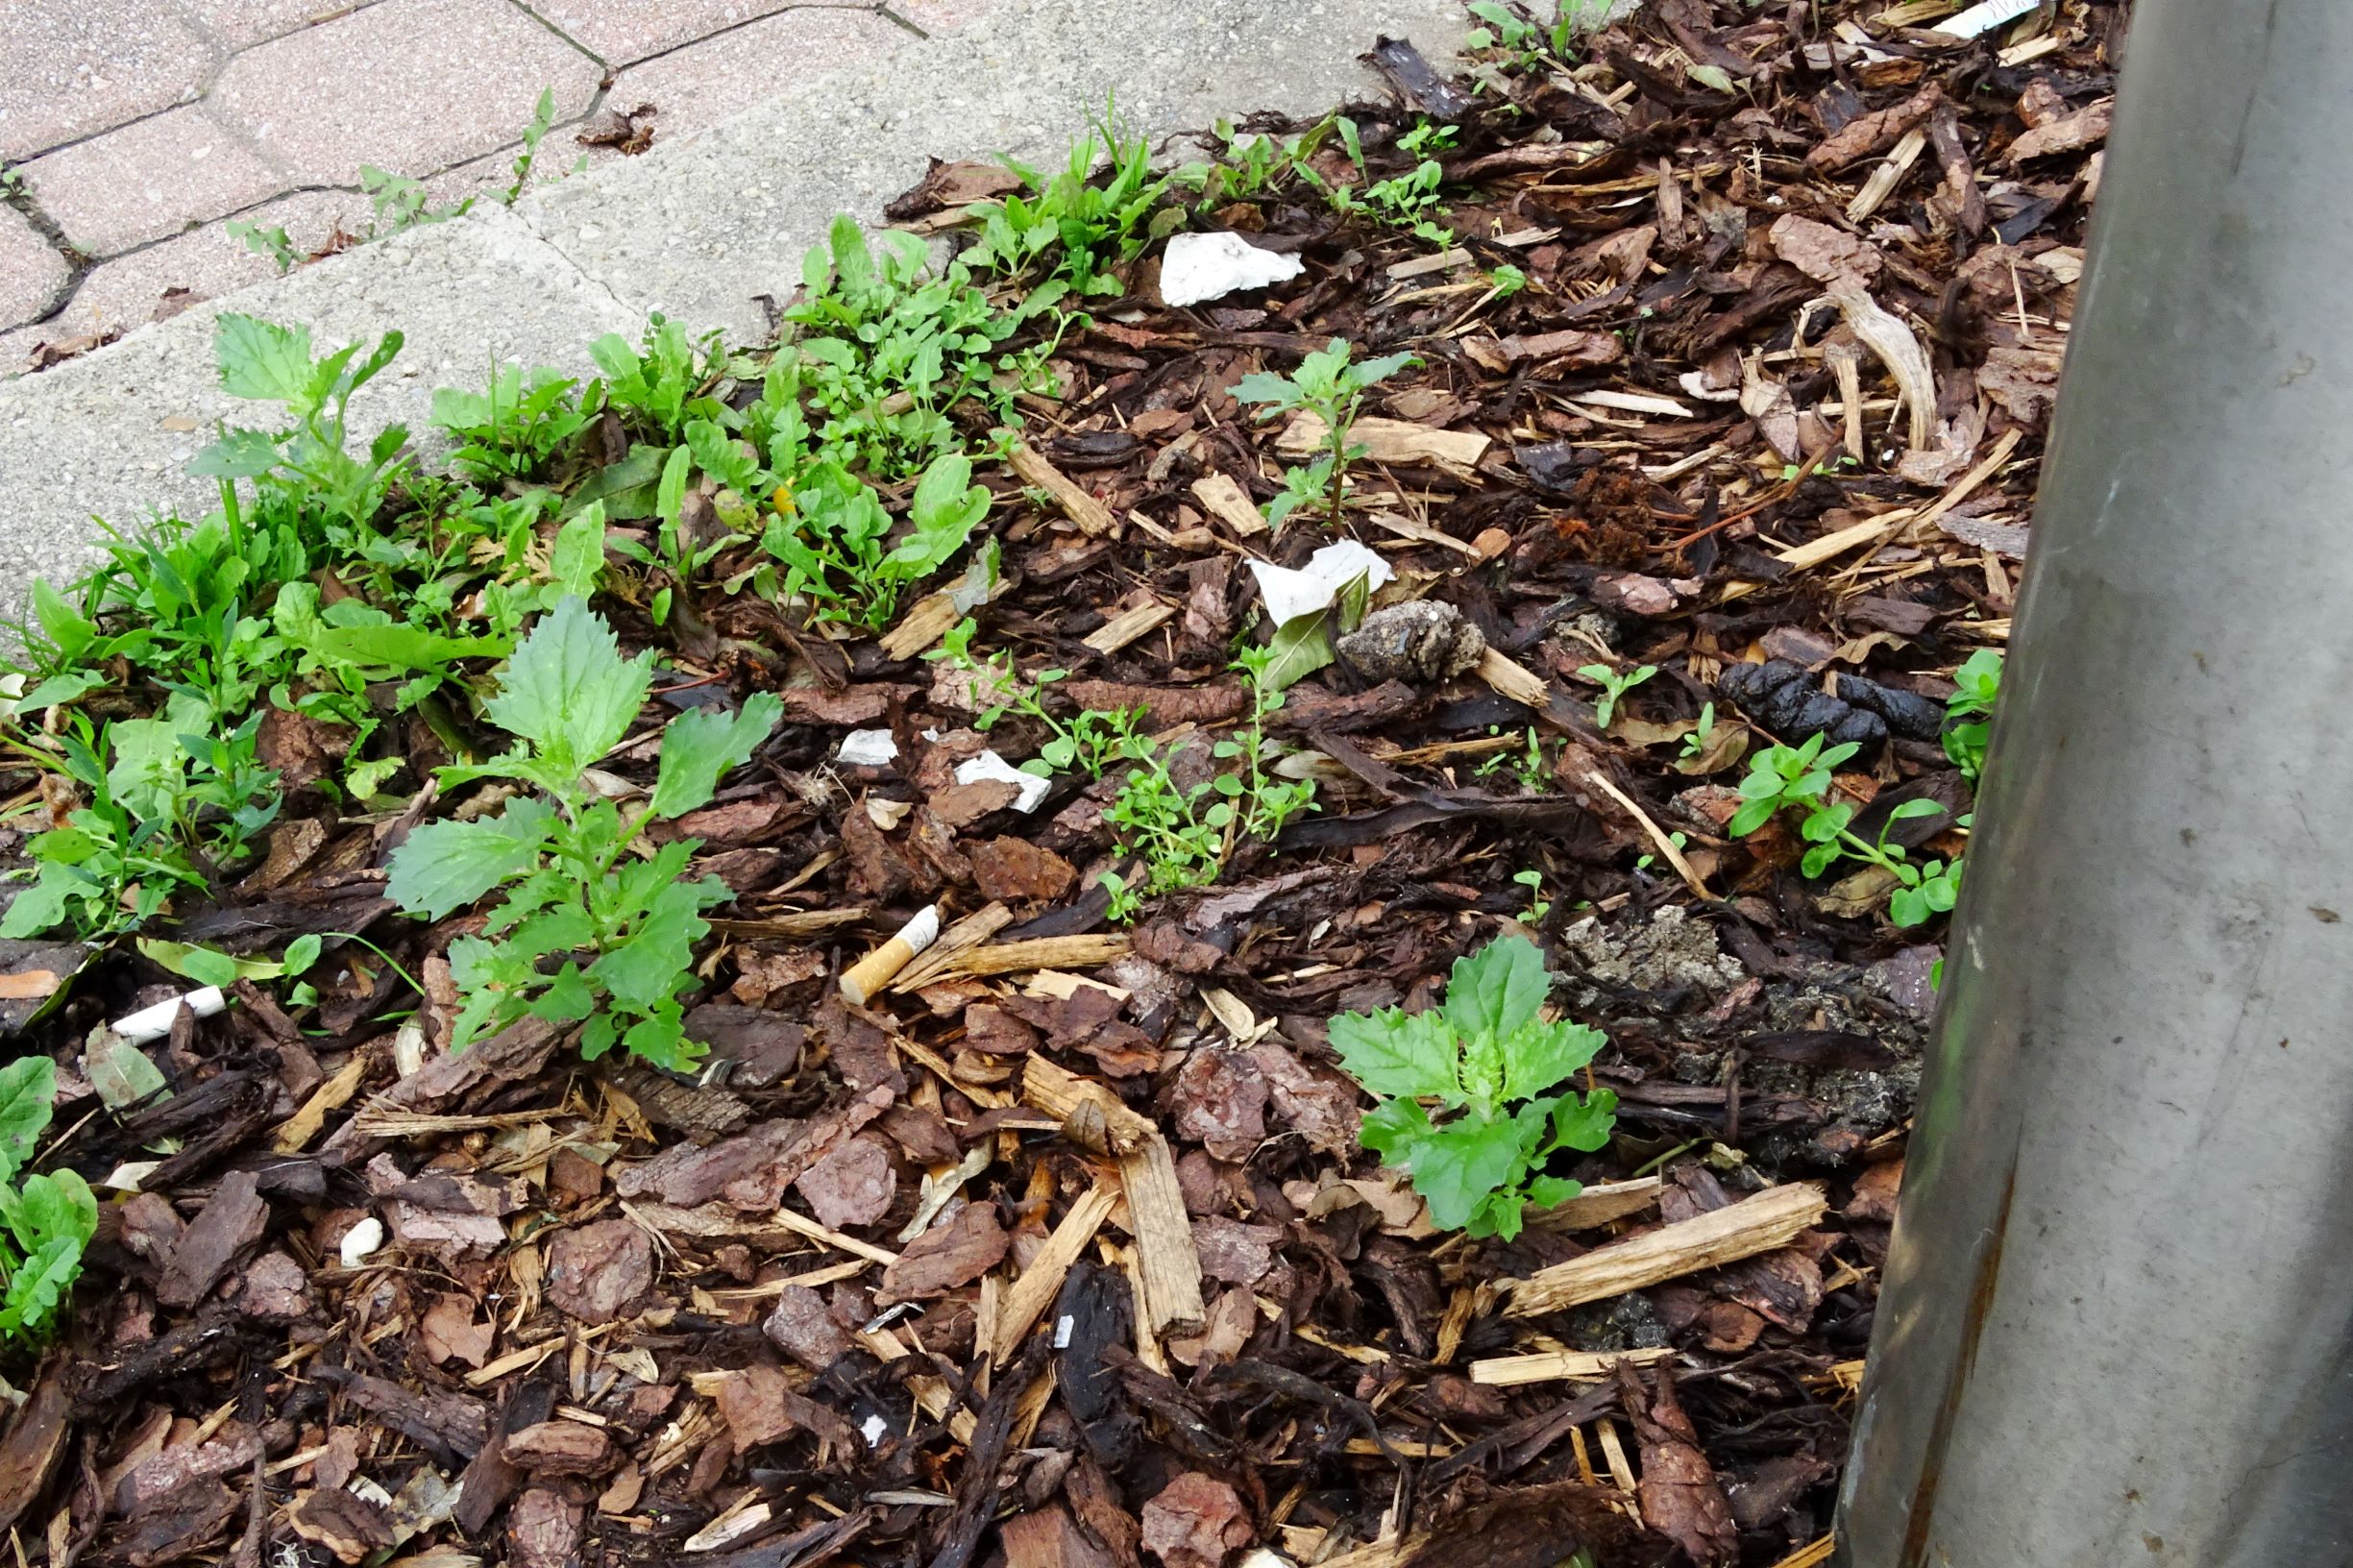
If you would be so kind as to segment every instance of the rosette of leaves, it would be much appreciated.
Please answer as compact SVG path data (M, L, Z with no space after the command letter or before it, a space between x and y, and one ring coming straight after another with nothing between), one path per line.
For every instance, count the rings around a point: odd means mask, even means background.
M452 1049L530 1016L559 1024L582 1023L581 1054L595 1060L620 1041L635 1056L675 1071L693 1066L703 1047L684 1039L681 995L691 986L693 946L709 932L701 912L732 896L720 881L685 876L699 840L674 840L648 856L632 855L640 828L650 819L674 819L707 804L725 772L748 760L783 716L774 694L754 694L733 715L702 707L680 714L665 730L650 801L633 814L591 789L582 774L623 741L650 692L653 654L624 660L611 628L577 598L568 598L538 623L517 651L485 713L520 744L487 764L441 770L444 787L481 777L515 778L539 792L511 798L497 817L429 822L413 831L389 861L389 894L405 911L438 920L503 888L507 895L490 910L482 932L450 943L451 971L463 998L453 1031Z
M1608 1139L1618 1099L1606 1089L1581 1094L1561 1086L1606 1043L1602 1031L1540 1016L1550 981L1538 947L1524 938L1507 935L1454 964L1442 1005L1415 1015L1397 1009L1337 1016L1330 1023L1330 1040L1349 1074L1383 1101L1362 1122L1360 1139L1389 1165L1407 1171L1439 1228L1508 1239L1519 1234L1526 1206L1554 1207L1579 1194L1581 1183L1545 1172L1556 1152L1599 1150Z

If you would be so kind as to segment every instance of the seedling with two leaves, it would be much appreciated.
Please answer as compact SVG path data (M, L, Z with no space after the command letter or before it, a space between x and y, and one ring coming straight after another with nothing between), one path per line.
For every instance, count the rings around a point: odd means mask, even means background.
M1434 1225L1508 1240L1519 1233L1527 1207L1552 1208L1579 1195L1581 1183L1546 1172L1556 1153L1600 1150L1609 1139L1616 1107L1615 1092L1598 1089L1581 1094L1562 1086L1607 1042L1601 1030L1541 1017L1550 981L1540 950L1525 938L1506 935L1454 964L1442 1005L1415 1015L1392 1007L1373 1014L1343 1014L1331 1020L1330 1039L1346 1071L1383 1102L1363 1119L1360 1138L1386 1164L1405 1170L1429 1205Z
M519 743L488 763L442 770L444 787L484 777L517 779L538 792L510 799L497 817L430 822L414 830L390 860L388 893L407 912L438 920L502 888L507 896L489 912L482 934L453 941L448 957L463 1000L453 1030L453 1050L529 1016L559 1025L581 1023L581 1053L594 1060L619 1042L639 1058L676 1071L693 1066L703 1048L685 1038L681 993L692 986L692 948L710 929L701 913L731 896L718 880L684 876L699 841L675 839L642 859L632 853L641 828L652 819L673 820L709 802L723 774L748 759L780 721L783 705L772 693L755 694L733 715L695 708L672 721L663 737L655 784L647 807L633 815L591 790L582 773L624 740L650 688L652 652L624 660L610 627L575 597L538 623L511 660L485 713Z

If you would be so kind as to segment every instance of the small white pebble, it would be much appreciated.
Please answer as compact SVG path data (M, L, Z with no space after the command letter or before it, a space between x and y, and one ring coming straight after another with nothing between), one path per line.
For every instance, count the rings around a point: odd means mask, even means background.
M342 1238L339 1249L341 1262L345 1268L354 1268L382 1246L385 1238L385 1230L381 1221L370 1214L358 1221Z
M870 1414L860 1429L863 1436L871 1448L878 1446L888 1428L884 1418L878 1414Z

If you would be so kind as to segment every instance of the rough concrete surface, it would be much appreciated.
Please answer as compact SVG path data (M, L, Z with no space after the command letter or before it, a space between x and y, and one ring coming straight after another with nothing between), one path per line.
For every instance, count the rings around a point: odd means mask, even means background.
M1164 135L1262 108L1310 112L1378 91L1378 80L1356 59L1381 33L1412 37L1435 60L1457 43L1465 21L1454 0L1319 0L1270 7L1262 0L1196 0L1186 7L1104 7L1086 0L1034 0L904 50L886 62L809 82L806 91L754 110L705 134L528 194L518 206L396 236L188 310L80 359L0 384L0 605L13 615L33 576L68 581L96 558L94 515L127 527L163 506L203 507L208 491L182 472L186 457L236 405L218 391L211 360L212 317L226 308L308 326L322 346L398 328L408 340L396 367L354 403L357 430L399 419L421 430L435 386L479 386L497 358L586 371L586 344L606 330L634 333L652 308L748 343L766 335L760 294L783 299L799 276L799 257L837 210L867 218L921 174L926 156L1055 155L1115 92L1120 119Z

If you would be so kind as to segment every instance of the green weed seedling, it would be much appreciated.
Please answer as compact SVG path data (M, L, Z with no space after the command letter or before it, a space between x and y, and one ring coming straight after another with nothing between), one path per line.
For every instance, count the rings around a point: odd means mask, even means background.
M1278 140L1269 135L1238 132L1229 120L1219 119L1213 128L1221 147L1216 159L1190 162L1179 167L1171 176L1174 185L1196 193L1196 210L1204 214L1236 202L1250 201L1275 190L1296 174L1299 160L1312 153L1333 131L1336 121L1329 118L1311 130Z
M1010 651L1002 650L976 656L970 647L978 626L968 616L944 636L940 647L923 656L973 675L972 691L980 705L973 725L986 734L1009 716L1033 720L1049 732L1036 759L1022 768L1045 777L1073 766L1092 779L1100 779L1110 767L1138 755L1147 745L1137 729L1143 710L1126 709L1111 713L1083 709L1064 720L1043 705L1047 690L1069 674L1063 669L1044 669L1024 682L1017 674Z
M1422 363L1416 355L1401 353L1352 364L1353 347L1344 339L1333 338L1324 350L1306 355L1296 372L1288 376L1261 371L1242 377L1234 393L1240 403L1260 406L1262 420L1293 410L1311 413L1324 426L1322 455L1306 468L1287 471L1284 490L1265 508L1269 522L1278 528L1290 512L1304 504L1323 505L1336 525L1342 517L1346 465L1364 455L1365 448L1349 444L1349 436L1367 390L1406 368Z
M1287 781L1272 776L1266 769L1265 720L1280 707L1283 698L1270 677L1282 652L1272 645L1240 650L1233 666L1250 677L1253 705L1249 726L1213 747L1213 759L1221 764L1240 763L1186 788L1171 775L1175 752L1132 736L1123 750L1130 767L1105 814L1122 853L1140 858L1143 872L1136 884L1112 871L1098 879L1111 895L1106 917L1118 924L1134 920L1144 899L1183 888L1206 886L1217 879L1236 838L1270 840L1293 818L1313 808L1313 780Z
M825 244L812 248L803 258L804 298L784 313L790 334L771 373L771 397L806 401L814 457L864 470L879 483L908 477L963 444L946 411L968 397L1000 425L1014 422L1013 393L1038 382L1050 343L1017 355L999 351L1026 323L1050 313L1069 290L1058 281L1039 284L1012 308L1000 311L971 281L970 267L960 258L942 278L928 275L924 243L915 234L887 230L872 247L855 220L846 214L835 218Z
M1953 908L1964 869L1963 862L1933 859L1914 864L1901 846L1886 843L1886 834L1899 821L1932 815L1941 809L1935 802L1920 798L1896 805L1876 841L1865 840L1848 828L1856 811L1852 803L1829 799L1833 770L1857 750L1853 742L1825 748L1819 733L1798 747L1775 746L1754 754L1739 791L1743 800L1728 826L1735 837L1746 837L1786 810L1798 816L1800 837L1808 845L1800 862L1802 875L1816 878L1844 857L1880 868L1896 879L1889 906L1890 919L1900 927L1916 927Z
M176 891L201 895L209 890L208 870L237 864L279 809L275 772L261 766L256 754L258 713L227 736L211 734L213 712L201 696L180 691L158 716L93 726L86 714L70 711L52 749L11 740L17 756L70 781L85 798L60 825L33 835L25 846L36 875L0 919L0 937L21 940L61 928L89 941L136 927L159 913Z
M1679 756L1685 760L1694 760L1703 755L1713 735L1715 721L1715 711L1712 701L1704 702L1692 730L1682 738Z
M958 453L935 457L917 485L908 511L909 529L895 546L890 543L891 520L874 490L831 461L809 468L794 491L789 514L772 518L762 536L765 549L786 566L782 593L809 600L820 619L857 623L877 632L895 621L902 590L932 576L965 546L991 504L988 490L971 482L971 461Z
M430 423L460 439L450 459L455 470L490 484L533 478L543 471L555 453L591 422L576 392L578 382L542 366L526 374L520 365L510 363L494 370L485 392L478 395L445 387L434 391Z
M726 356L716 331L692 340L679 323L656 313L650 317L639 346L633 349L620 333L605 333L590 346L590 355L603 375L604 404L644 438L664 446L676 445L689 419L725 420L727 412L718 400L702 395L725 369Z
M2003 655L1996 649L1979 649L1959 667L1955 678L1958 689L1948 698L1948 726L1943 736L1943 749L1973 788L1980 780L1990 728L1990 718L1998 696L2003 670Z
M680 993L692 986L692 948L710 929L701 913L730 896L719 880L684 876L699 841L674 839L646 858L630 858L639 830L649 819L674 819L709 802L723 774L748 759L781 719L782 703L771 693L755 694L732 716L697 708L675 718L665 732L650 803L634 817L591 791L581 774L624 739L650 689L652 653L624 661L612 630L575 597L537 623L515 654L485 712L519 744L488 764L442 770L444 787L482 777L518 779L539 792L510 799L497 817L430 822L414 830L390 859L388 893L407 912L438 920L502 888L507 896L489 913L483 932L450 943L451 971L463 998L453 1031L452 1049L530 1016L560 1025L582 1022L582 1055L594 1060L620 1042L637 1057L674 1071L692 1067L703 1049L684 1037Z
M1577 673L1601 684L1605 690L1596 704L1596 725L1605 730L1613 719L1617 706L1630 690L1657 674L1656 666L1645 665L1630 673L1621 674L1603 664L1596 663L1579 668Z
M1415 1015L1394 1008L1333 1017L1329 1037L1345 1069L1382 1103L1363 1118L1360 1139L1389 1165L1407 1171L1439 1228L1465 1231L1474 1237L1517 1236L1528 1205L1549 1209L1579 1195L1581 1183L1545 1173L1556 1153L1600 1150L1610 1137L1617 1100L1607 1089L1581 1094L1560 1087L1607 1042L1601 1031L1565 1021L1548 1022L1539 1016L1550 986L1542 953L1525 938L1506 935L1454 964L1442 1005Z
M1171 184L1171 177L1152 178L1147 138L1124 139L1107 118L1100 130L1101 147L1093 130L1072 146L1066 169L1052 177L1007 158L1006 166L1021 179L1026 192L973 207L981 224L979 241L959 258L974 270L1015 279L1042 276L1062 281L1079 297L1115 295L1122 287L1108 267L1138 256L1149 237L1147 219ZM1096 184L1095 165L1108 156L1108 174Z
M1513 883L1528 890L1530 902L1521 917L1522 923L1531 925L1540 923L1549 914L1553 902L1544 896L1544 877L1540 870L1531 869L1518 871L1512 877Z
M0 1343L25 1349L47 1339L58 1324L66 1295L80 1273L84 1253L97 1227L98 1204L83 1178L68 1168L50 1174L24 1174L51 1119L55 1095L55 1065L45 1056L28 1055L0 1067Z
M1575 63L1574 42L1588 12L1606 12L1606 0L1591 7L1575 0L1559 0L1556 20L1548 29L1533 22L1521 11L1491 0L1474 0L1467 10L1483 24L1465 35L1465 45L1474 50L1500 49L1509 66L1522 70L1567 67Z

